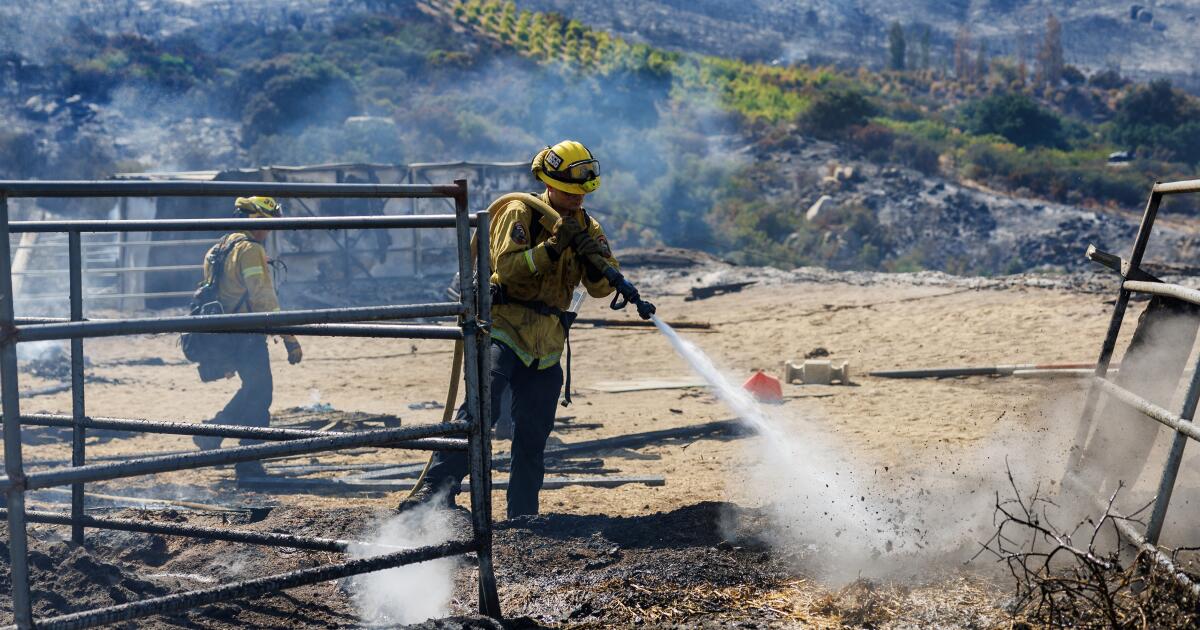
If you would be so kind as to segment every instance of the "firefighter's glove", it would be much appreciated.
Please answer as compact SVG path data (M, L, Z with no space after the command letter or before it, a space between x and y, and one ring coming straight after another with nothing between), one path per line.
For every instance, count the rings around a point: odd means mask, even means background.
M594 256L604 257L604 251L600 245L588 232L584 231L579 233L571 244L572 249L574 250L578 258L586 263Z
M290 335L285 335L282 339L288 355L288 363L294 365L300 363L303 357L303 353L301 345L295 337Z
M566 216L559 219L552 231L552 235L545 244L553 259L556 260L561 257L562 252L581 234L586 234L585 229L575 217Z

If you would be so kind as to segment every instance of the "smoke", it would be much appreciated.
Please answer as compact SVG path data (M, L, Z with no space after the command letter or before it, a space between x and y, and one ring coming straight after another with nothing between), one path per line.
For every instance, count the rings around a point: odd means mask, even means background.
M461 561L457 558L443 558L358 576L349 581L349 589L361 618L368 623L409 624L446 616L454 589L454 574ZM350 549L352 558L369 558L394 551L395 547L414 548L444 543L450 540L455 529L456 510L437 509L444 503L444 496L388 519L377 526L369 541L375 545L386 545L392 548L362 545Z
M9 41L26 64L48 77L44 84L25 81L11 98L18 127L37 137L45 158L35 177L101 179L116 171L169 171L344 162L526 161L540 148L566 138L582 140L604 164L604 186L589 200L589 210L603 222L612 241L622 246L659 244L706 249L714 238L706 218L721 183L749 160L734 148L741 124L719 106L717 95L686 91L668 75L619 71L601 75L537 63L509 51L483 46L475 36L456 33L410 6L392 6L383 17L396 23L377 33L358 28L380 4L364 1L276 0L250 5L229 0L128 0L98 4L74 0L18 1L0 7L1 48ZM25 113L22 103L33 93L46 109ZM97 75L83 74L75 67L86 58ZM378 122L370 126L341 122L341 116ZM162 54L143 59L138 50L149 46ZM321 107L295 107L288 104L311 103L322 93ZM77 214L79 205L54 207ZM333 84L353 87L325 92ZM381 39L399 43L381 48Z
M18 360L23 361L64 362L69 362L69 342L57 340L44 340L17 344L17 350Z

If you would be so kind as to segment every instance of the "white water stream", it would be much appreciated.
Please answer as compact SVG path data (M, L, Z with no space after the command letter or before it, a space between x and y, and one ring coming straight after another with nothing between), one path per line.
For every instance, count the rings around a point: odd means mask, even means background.
M707 382L716 396L746 425L762 437L762 452L753 454L757 460L741 483L751 483L754 492L768 502L780 533L792 542L837 551L840 556L854 550L867 554L892 549L895 531L890 512L882 506L888 502L880 496L877 487L869 490L858 480L855 468L826 441L822 428L807 418L798 418L799 422L786 423L770 414L746 391L728 380L705 353L654 315L654 323L693 371ZM861 562L846 563L861 568Z

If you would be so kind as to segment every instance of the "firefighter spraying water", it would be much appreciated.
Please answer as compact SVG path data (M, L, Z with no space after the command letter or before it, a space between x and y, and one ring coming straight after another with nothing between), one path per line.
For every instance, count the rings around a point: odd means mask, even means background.
M584 198L600 186L600 162L578 141L566 140L540 151L531 162L531 171L546 187L541 195L514 193L500 197L487 209L493 218L488 236L493 273L490 279L493 304L491 374L492 418L512 417L512 470L507 503L509 517L538 513L538 498L545 472L544 450L553 426L556 406L565 383L564 404L570 404L571 377L569 332L575 317L571 298L580 284L594 298L614 296L610 307L617 310L633 303L644 320L656 311L622 275L602 227L584 208ZM413 492L398 507L401 512L439 500L450 508L468 467L466 453L459 451L436 451ZM466 406L458 410L459 419L467 420ZM511 403L507 409L501 407L507 395Z

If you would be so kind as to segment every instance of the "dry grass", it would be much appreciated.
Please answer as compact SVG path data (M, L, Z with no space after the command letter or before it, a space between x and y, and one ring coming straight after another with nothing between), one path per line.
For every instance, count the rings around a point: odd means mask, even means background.
M742 585L727 587L699 586L685 589L646 586L624 579L611 580L596 589L613 595L603 622L586 622L571 627L584 628L631 624L655 626L687 625L701 619L708 623L733 622L751 620L777 626L815 628L866 628L948 626L999 627L1004 614L995 606L995 589L975 578L961 576L918 587L860 579L838 590L830 590L809 580L794 578L772 585Z

